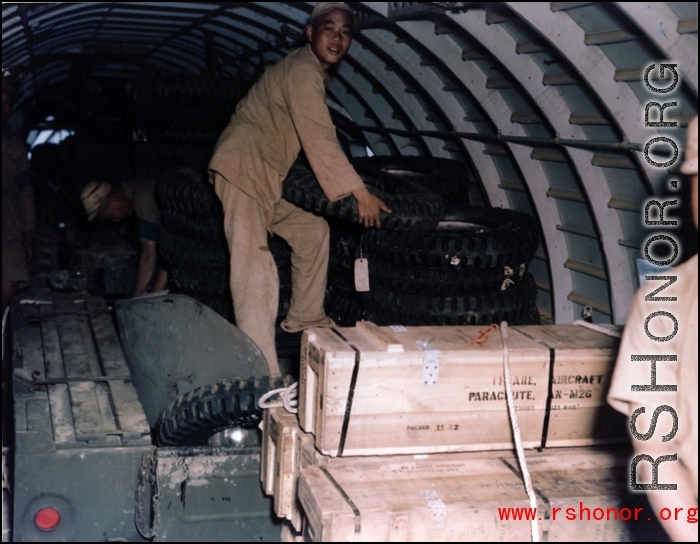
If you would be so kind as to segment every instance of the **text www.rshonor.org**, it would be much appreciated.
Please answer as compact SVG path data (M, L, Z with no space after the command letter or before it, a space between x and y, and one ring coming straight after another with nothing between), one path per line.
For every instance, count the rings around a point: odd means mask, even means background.
M654 519L649 512L644 512L644 508L638 507L634 508L598 507L588 508L580 501L578 508L572 507L565 508L559 507L551 507L551 520L582 521L642 521L646 520L650 521ZM501 521L528 521L537 520L542 521L543 517L538 517L537 508L498 508L498 516ZM662 508L657 516L663 520L672 520L680 521L684 519L689 523L698 523L698 508Z

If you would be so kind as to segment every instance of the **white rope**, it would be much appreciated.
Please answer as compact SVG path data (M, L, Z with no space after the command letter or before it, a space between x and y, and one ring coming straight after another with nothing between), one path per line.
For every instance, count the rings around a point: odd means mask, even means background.
M591 330L613 337L617 338L621 338L621 333L616 330L610 329L606 327L581 320L577 320L572 323L575 325L582 326Z
M516 451L531 509L535 510L537 507L537 503L532 484L524 453L518 420L515 412L509 361L509 350L507 344L507 335L508 327L507 322L503 321L500 325L500 331L503 344L503 358L504 378L506 389L507 405L516 447ZM531 538L532 542L539 542L539 531L537 517L536 515L530 522L531 526Z
M283 407L290 413L296 414L298 411L298 382L293 383L290 387L271 390L260 398L258 405L261 409L266 409L279 407ZM279 394L280 400L267 400Z

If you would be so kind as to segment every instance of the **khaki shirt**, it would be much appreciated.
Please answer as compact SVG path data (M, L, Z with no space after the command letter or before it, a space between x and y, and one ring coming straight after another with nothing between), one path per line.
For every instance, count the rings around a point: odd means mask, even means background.
M654 296L659 297L677 297L677 301L645 301L646 296L665 284L667 280L649 281L637 292L624 332L607 401L617 410L630 416L637 405L645 407L645 413L636 420L636 429L641 435L649 431L651 418L656 408L665 404L673 408L678 414L678 432L668 445L677 448L678 459L692 476L696 497L698 480L698 256L694 255L688 262L658 276L676 276L678 281ZM661 342L649 338L645 331L645 321L652 313L661 311L671 313L678 322L678 332L670 341ZM631 361L631 355L677 355L677 362L657 361L657 385L677 385L677 392L645 392L631 391L631 385L651 385L651 363L647 361ZM673 334L673 322L668 317L658 316L649 320L648 329L652 335L662 338ZM671 431L671 414L663 411L651 440L658 440Z
M281 184L302 148L324 193L332 201L338 200L363 187L364 183L349 162L338 142L335 129L325 102L325 89L330 80L308 45L294 51L277 64L268 69L239 104L229 124L218 140L209 167L256 201L263 210L269 227L272 223L275 206L281 198ZM266 174L270 168L279 175L277 180Z
M3 131L2 138L2 234L3 242L7 240L23 240L23 233L35 230L35 214L33 190L29 182L28 176L19 176L28 171L28 150L20 138Z

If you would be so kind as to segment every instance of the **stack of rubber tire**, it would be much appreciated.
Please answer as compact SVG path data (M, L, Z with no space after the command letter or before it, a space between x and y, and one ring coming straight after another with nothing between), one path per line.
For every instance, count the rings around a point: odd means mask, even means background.
M283 191L285 198L306 209L327 216L331 225L331 255L329 268L326 307L327 314L343 326L353 326L357 320L365 319L380 325L424 326L429 325L481 325L506 321L512 324L538 324L540 319L536 307L537 287L527 268L538 247L538 224L532 216L507 209L471 207L465 165L448 159L416 157L374 157L354 159L354 166L370 190L387 204L393 213L383 216L382 228L365 230L357 225L356 200L349 198L331 204L325 197L309 168L297 163L284 182ZM357 257L367 258L371 291L359 294L354 287L354 264ZM442 201L450 204L446 210Z
M325 306L326 314L341 326L354 326L357 321L365 318L365 306L362 296L355 290L354 267L367 231L358 224L358 212L355 199L350 197L331 203L327 199L307 162L300 158L292 167L283 184L283 194L284 198L302 208L326 217L330 227L330 254ZM401 233L429 230L436 226L443 212L442 198L437 194L412 181L391 175L376 175L358 167L360 174L368 188L388 205L395 212L383 218L382 227Z
M135 177L146 176L156 177L174 164L205 170L217 139L225 127L239 100L244 96L246 89L230 79L218 77L181 77L177 78L147 77L138 81L134 90L135 97L132 115L135 129L133 160Z
M200 301L233 323L235 322L229 283L230 271L230 255L223 228L223 212L220 201L203 172L190 168L185 167L168 170L162 173L158 180L156 194L162 217L163 226L159 238L159 255L170 268L172 280L180 292ZM271 237L269 241L270 249L277 264L280 278L280 304L278 322L282 320L288 311L291 293L290 247L278 237Z
M375 157L354 160L354 165L369 189L387 204L393 213L384 215L381 229L363 229L359 224L355 198L329 203L308 164L300 160L295 163L283 184L283 196L294 204L328 218L331 232L331 249L325 305L327 314L341 326L352 326L362 318L380 325L480 325L507 321L513 324L532 324L540 322L536 306L537 287L527 267L538 246L538 224L531 216L507 209L471 207L464 180L465 166L449 159L423 158ZM180 291L201 301L233 322L233 311L229 286L229 252L223 231L223 214L219 200L201 172L188 168L168 170L160 176L157 193L164 221L159 244L161 256L171 268L172 279ZM279 237L268 240L280 275L280 304L278 323L286 316L291 295L290 247ZM368 258L370 292L358 293L355 288L354 268L357 257ZM446 211L442 201L452 204Z

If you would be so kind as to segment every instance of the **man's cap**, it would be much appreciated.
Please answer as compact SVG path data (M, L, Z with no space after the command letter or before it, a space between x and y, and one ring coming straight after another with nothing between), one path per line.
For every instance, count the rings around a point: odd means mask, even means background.
M114 187L109 182L105 181L93 181L84 187L81 193L81 200L87 214L88 221L92 221L98 213L103 203Z
M310 24L313 24L317 18L330 12L337 9L344 11L350 15L352 25L355 26L356 18L354 13L348 4L343 2L318 2L311 13L310 20Z
M690 123L688 129L686 148L685 159L680 169L681 173L688 175L694 175L698 174L698 117L696 116Z

